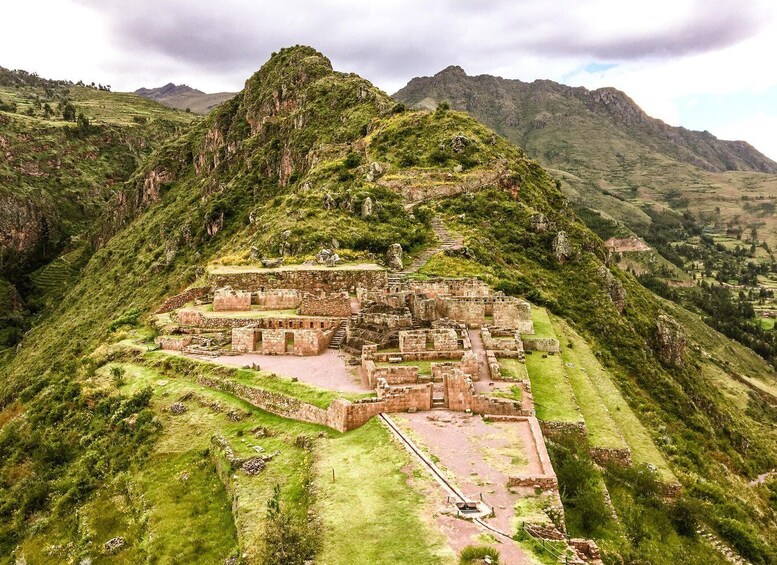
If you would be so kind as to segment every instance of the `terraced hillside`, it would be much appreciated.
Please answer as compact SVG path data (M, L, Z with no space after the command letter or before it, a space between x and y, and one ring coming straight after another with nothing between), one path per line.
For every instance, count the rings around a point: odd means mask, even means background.
M453 563L457 559L440 534L425 474L374 420L345 434L263 412L237 398L235 390L282 391L286 402L329 402L331 394L288 379L149 351L156 329L149 327L153 312L170 296L203 283L206 266L238 267L283 258L287 265L309 260L324 246L353 263L382 261L399 243L408 264L436 245L433 217L462 238L461 247L433 254L412 276L479 276L506 295L524 297L537 306L536 337L560 338L558 354L531 353L527 367L533 393L549 422L559 418L591 428L586 440L563 429L547 441L571 535L596 539L605 562L724 563L724 557L695 532L702 524L755 564L775 561L774 479L756 480L776 466L772 369L761 359L706 327L695 315L657 297L609 262L603 242L580 221L550 175L518 148L467 115L441 107L432 112L405 110L361 77L334 72L329 61L311 47L295 47L279 51L247 82L243 91L151 155L114 197L101 227L100 245L51 314L25 336L16 354L3 365L0 398L0 561L10 562L174 560L198 555L217 561L241 557L248 563L306 562ZM591 447L619 445L617 429L637 465L594 464ZM554 514L542 501L525 500L519 515ZM666 499L659 473L674 474L682 490ZM604 406L581 406L586 394ZM516 543L535 544L519 529Z
M74 252L79 255L88 249L95 223L116 191L154 147L179 132L191 122L191 115L173 111L132 95L119 94L64 82L46 80L23 72L0 69L0 148L4 156L0 166L0 275L15 285L28 309L37 310L45 301L42 297L50 290L61 290L64 282L71 282L74 278L54 264L50 273L28 280L26 275L45 266L63 252ZM2 345L12 345L15 339L2 340ZM57 279L56 284L46 281L49 274ZM50 300L61 298L61 293L53 293ZM44 283L36 288L38 278Z

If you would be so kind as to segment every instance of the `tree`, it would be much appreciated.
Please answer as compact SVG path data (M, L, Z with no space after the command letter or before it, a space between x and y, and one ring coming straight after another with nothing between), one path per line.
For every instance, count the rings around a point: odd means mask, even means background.
M72 104L68 102L62 108L62 116L65 121L76 121L76 112L75 108Z

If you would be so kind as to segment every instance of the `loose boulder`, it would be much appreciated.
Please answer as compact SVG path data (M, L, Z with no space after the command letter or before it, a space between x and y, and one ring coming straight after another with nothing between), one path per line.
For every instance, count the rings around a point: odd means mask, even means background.
M371 216L373 211L373 203L372 198L368 196L362 203L361 216L364 218Z
M401 245L397 243L393 243L388 249L386 253L386 263L389 268L393 270L403 270L403 251Z

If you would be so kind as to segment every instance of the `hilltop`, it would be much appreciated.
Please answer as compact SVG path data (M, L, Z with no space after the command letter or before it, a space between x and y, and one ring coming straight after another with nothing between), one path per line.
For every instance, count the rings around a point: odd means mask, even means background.
M153 88L142 87L134 91L136 95L156 101L163 105L182 110L188 110L196 114L205 114L223 102L234 96L235 93L226 92L207 94L197 89L192 88L186 85L176 85L171 82L161 87Z
M547 433L547 451L556 473L568 534L597 540L605 562L726 563L725 557L696 530L727 543L755 564L773 561L777 527L772 503L777 487L768 472L777 465L774 419L775 372L757 355L706 327L697 316L654 295L610 260L604 242L579 219L557 181L522 149L468 115L440 104L432 111L409 111L362 77L334 71L328 58L308 46L280 50L246 82L242 91L156 148L109 197L95 228L95 250L67 292L4 360L0 393L0 556L5 561L109 559L130 563L158 557L219 562L275 562L267 556L283 547L295 552L294 564L313 558L322 563L455 563L462 548L449 546L440 521L436 486L376 419L343 433L312 417L366 400L251 367L208 363L183 351L185 339L206 351L227 339L245 315L264 316L256 301L289 298L277 281L322 272L339 283L337 298L349 309L339 322L370 335L374 320L399 323L389 304L375 307L373 320L349 316L354 300L366 306L377 295L347 285L346 266L382 276L382 292L408 285L462 284L495 292L495 302L531 305L534 343L554 345L503 365L517 384L495 402L520 403L530 395ZM557 507L530 488L515 514L551 529L562 526ZM220 319L207 295L217 278L253 281L254 289L218 289L227 300L243 300L246 311ZM530 559L549 559L518 522L504 526ZM508 448L472 456L473 462L522 466L521 452ZM628 444L634 465L593 464L593 448L623 450ZM257 346L255 328L267 329L285 353L298 346L295 337L258 321L251 332L250 345ZM278 306L272 324L304 317ZM464 543L496 546L493 538L480 532ZM336 262L335 253L344 265L337 270L309 262ZM192 330L180 308L206 328ZM399 291L392 308L410 310ZM304 321L322 327L331 315ZM328 295L310 293L329 308ZM157 351L160 342L181 351ZM483 308L480 322L495 320ZM370 392L364 406L378 401Z

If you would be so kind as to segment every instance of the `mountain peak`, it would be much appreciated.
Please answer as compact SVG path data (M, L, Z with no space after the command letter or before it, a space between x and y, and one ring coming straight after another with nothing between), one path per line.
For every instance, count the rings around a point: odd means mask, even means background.
M461 66L455 65L451 65L434 75L437 77L450 76L467 77L467 73Z

